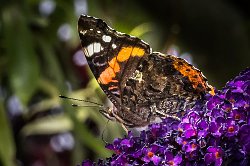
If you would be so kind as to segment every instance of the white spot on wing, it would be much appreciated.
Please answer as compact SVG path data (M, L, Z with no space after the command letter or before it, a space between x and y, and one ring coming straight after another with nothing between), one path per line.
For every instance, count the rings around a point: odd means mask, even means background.
M106 35L103 35L102 38L103 41L106 42L110 42L111 41L111 37Z
M94 53L98 53L99 52L103 49L100 43L94 43Z
M87 32L87 30L82 30L79 32L83 35L85 35Z
M116 44L112 44L112 48L115 49L117 47Z
M93 43L89 45L84 49L84 51L86 56L89 57L93 56L94 53L98 53L103 50L103 48L100 43Z
M87 53L86 56L91 57L94 53L94 48L93 50L94 44L93 43L89 45L88 45L86 49L87 49Z

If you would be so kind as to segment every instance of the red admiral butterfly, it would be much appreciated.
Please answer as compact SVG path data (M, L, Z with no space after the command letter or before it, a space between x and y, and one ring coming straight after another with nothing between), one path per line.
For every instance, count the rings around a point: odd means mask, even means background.
M205 93L213 93L213 88L207 84L207 80L200 71L183 59L170 55L165 55L158 52L152 52L150 46L139 38L118 32L107 25L103 20L89 16L83 15L79 18L78 25L78 29L82 47L90 68L102 89L114 105L112 109L101 110L101 113L111 120L116 120L127 127L143 127L155 121L157 117L161 118L168 117L181 117L180 113L193 106L197 100L202 98Z

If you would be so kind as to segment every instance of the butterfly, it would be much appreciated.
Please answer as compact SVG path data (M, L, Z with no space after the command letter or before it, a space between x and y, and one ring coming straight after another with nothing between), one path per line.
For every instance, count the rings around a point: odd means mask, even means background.
M83 52L87 60L89 66L101 88L113 104L113 108L109 108L101 109L100 112L109 119L119 121L125 128L144 127L160 119L167 117L180 118L182 114L187 109L193 107L196 101L203 98L206 93L213 93L213 88L207 82L207 80L201 72L196 68L183 59L172 55L166 55L159 52L153 52L151 47L147 43L136 37L116 31L110 27L101 19L85 15L81 15L78 22L78 30L81 42Z

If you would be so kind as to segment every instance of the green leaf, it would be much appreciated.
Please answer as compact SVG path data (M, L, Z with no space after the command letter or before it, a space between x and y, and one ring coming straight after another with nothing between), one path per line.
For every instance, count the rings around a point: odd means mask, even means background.
M6 52L8 59L9 67L8 71L10 84L13 91L20 99L24 104L26 104L35 90L37 86L37 82L39 77L39 69L37 56L35 50L33 43L32 37L32 33L29 28L27 21L24 16L16 6L12 8L8 8L5 10L3 12L4 37L6 42Z
M59 115L55 116L51 116L43 118L40 118L31 123L28 124L23 127L21 131L22 135L25 137L32 135L46 134L50 134L66 132L72 130L72 123L68 117L64 115Z
M0 101L0 127L1 125L0 136L1 143L0 150L0 159L1 163L0 164L3 164L3 166L13 166L13 160L15 157L15 146L13 141L12 132L11 133L9 122L8 122L6 113L3 106L3 102Z
M131 35L135 36L140 37L146 33L150 32L150 30L151 32L153 28L152 27L151 23L144 23L142 24L141 24L135 27L130 33L130 35Z

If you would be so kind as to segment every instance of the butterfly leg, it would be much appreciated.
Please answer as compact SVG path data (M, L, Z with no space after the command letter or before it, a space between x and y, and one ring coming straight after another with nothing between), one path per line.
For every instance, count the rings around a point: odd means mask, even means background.
M128 135L128 129L122 122L121 125L123 129L124 129L127 135Z

